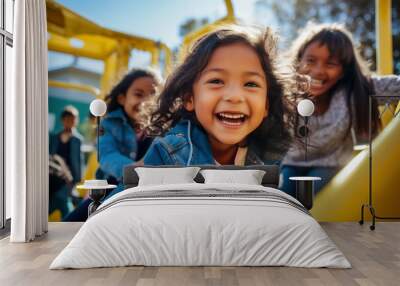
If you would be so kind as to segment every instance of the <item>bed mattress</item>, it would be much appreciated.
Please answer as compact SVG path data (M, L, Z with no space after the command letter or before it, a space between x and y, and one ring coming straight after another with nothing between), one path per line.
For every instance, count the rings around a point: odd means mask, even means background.
M204 184L192 183L187 184L140 186L128 189L106 200L81 228L72 240L51 264L50 269L109 267L137 265L152 266L277 266L351 268L350 264L343 254L330 239L318 223L298 201L277 189L254 185L224 184Z

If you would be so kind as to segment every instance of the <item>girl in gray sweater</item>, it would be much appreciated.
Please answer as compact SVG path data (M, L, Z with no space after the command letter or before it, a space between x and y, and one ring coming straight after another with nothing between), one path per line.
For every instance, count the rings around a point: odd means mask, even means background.
M295 192L295 183L288 178L292 176L317 176L323 179L316 182L315 191L318 192L351 158L353 147L356 139L365 141L368 137L369 119L368 106L370 94L381 95L400 95L400 78L394 75L382 77L371 76L368 67L355 48L351 35L343 26L337 24L321 25L312 24L307 26L303 32L294 42L291 49L291 54L297 72L309 76L310 80L310 87L307 93L307 97L312 100L315 106L314 114L308 120L308 131L307 160L305 160L305 148L304 141L299 131L304 123L301 117L297 116L293 130L293 134L295 139L281 164L281 179L280 186L283 191L294 196ZM372 114L372 135L376 135L380 128L380 122L377 102L373 99ZM292 95L293 107L303 97Z

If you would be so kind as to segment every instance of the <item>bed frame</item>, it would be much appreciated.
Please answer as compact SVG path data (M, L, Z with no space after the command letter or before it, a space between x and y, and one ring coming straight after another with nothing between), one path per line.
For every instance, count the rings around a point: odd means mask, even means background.
M266 172L262 180L262 185L266 187L278 188L279 180L279 166L275 165L253 165L245 166L223 165L194 165L203 169L210 169L233 170L246 170L250 169L263 170ZM173 168L186 167L184 166L173 165L153 166L141 166L129 165L124 168L124 172L123 179L124 189L135 187L138 185L139 178L137 172L136 174L135 168L139 167L154 168ZM308 209L311 209L313 204L313 195L308 195L300 192L299 197L295 198L299 201ZM199 183L204 183L204 179L200 173L198 173L194 180Z
M275 165L253 165L248 166L218 165L195 165L195 167L199 167L202 169L210 169L233 170L247 170L249 169L264 170L266 173L263 178L262 183L263 186L277 188L279 181L279 166ZM123 181L124 187L125 189L138 186L139 178L135 170L136 167L144 167L142 166L129 165L124 168ZM166 166L143 166L147 168L161 168L159 167L168 168L173 168L186 167L184 166L171 165ZM199 183L204 183L204 179L200 173L193 179Z

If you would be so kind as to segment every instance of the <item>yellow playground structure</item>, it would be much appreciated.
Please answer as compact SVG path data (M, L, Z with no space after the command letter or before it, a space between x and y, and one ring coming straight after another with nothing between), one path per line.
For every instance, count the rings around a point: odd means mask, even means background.
M97 96L102 97L110 88L118 77L127 70L131 51L135 49L151 53L151 64L155 66L159 66L161 54L163 54L165 60L164 67L165 73L171 65L171 52L169 48L161 42L114 31L100 26L94 23L61 5L51 0L46 1L48 32L49 36L48 43L48 50L104 61L105 67L101 80L101 87L99 93L94 90L90 87L78 85L72 85L65 83L48 82L50 86L74 89L93 93ZM74 40L80 42L79 46L74 45Z
M48 35L48 50L64 53L76 56L104 61L104 71L101 77L100 85L100 89L88 85L59 81L49 80L49 87L52 87L75 90L91 94L102 99L112 87L121 75L127 71L131 53L134 49L150 53L151 57L151 65L158 68L162 69L166 74L171 65L172 55L170 49L163 43L149 39L118 32L102 27L96 24L52 0L47 0L46 4ZM96 153L92 152L88 157L88 161L83 180L94 178L98 163L96 157ZM74 44L78 41L79 45ZM164 61L161 66L162 59Z
M49 86L79 90L93 94L97 97L103 97L109 90L117 78L127 70L132 48L151 53L151 64L162 68L165 75L172 67L172 55L170 49L161 42L118 32L102 27L86 19L74 12L51 0L46 0L49 39L48 44L49 50L105 61L105 66L104 72L101 78L100 90L90 86L60 82L49 81ZM311 212L315 218L321 221L358 221L360 217L360 209L361 205L368 202L368 186L369 170L368 149L359 153L321 192L316 198ZM400 116L393 119L389 112L382 119L384 128L380 134L373 142L373 202L377 212L381 216L400 216ZM377 68L377 74L392 74L393 68L391 14L391 0L376 0ZM183 40L180 51L180 56L184 55L194 40L208 32L218 25L236 22L232 2L225 0L227 12L226 16L187 35ZM93 177L94 171L97 167L95 157L91 156L89 167L89 177ZM78 47L72 43L74 39L78 40L83 44ZM400 103L396 109L400 109Z

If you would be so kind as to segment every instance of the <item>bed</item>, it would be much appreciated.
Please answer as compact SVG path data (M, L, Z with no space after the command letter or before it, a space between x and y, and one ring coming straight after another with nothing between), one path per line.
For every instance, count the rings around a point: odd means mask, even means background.
M67 246L50 265L50 269L112 267L136 265L153 266L276 266L350 268L349 262L300 202L276 189L279 178L278 166L256 166L246 167L224 166L199 166L202 170L209 169L247 170L252 169L264 170L260 185L229 183L205 183L200 172L191 183L140 185L136 167L130 166L124 169L125 190L105 201L87 221Z

